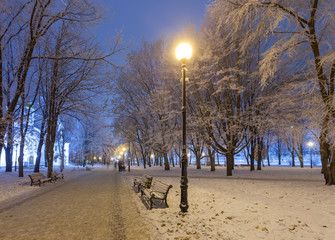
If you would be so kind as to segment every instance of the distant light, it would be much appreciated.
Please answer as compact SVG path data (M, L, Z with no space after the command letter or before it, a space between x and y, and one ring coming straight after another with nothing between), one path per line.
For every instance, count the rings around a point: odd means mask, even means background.
M314 145L315 144L311 141L310 141L306 144L310 147L313 147Z
M123 151L127 150L125 149L127 148L122 148Z
M152 153L151 158L154 158L154 154L153 155Z
M176 49L175 54L178 60L187 59L187 60L191 58L192 54L192 48L190 44L186 43L182 43L178 45Z

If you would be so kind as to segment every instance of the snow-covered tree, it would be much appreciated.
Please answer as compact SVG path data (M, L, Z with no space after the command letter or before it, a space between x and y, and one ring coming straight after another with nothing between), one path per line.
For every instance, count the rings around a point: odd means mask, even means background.
M251 44L256 40L263 36L262 60L259 65L262 83L264 86L270 82L275 77L277 73L284 70L294 73L303 71L305 75L309 77L304 81L316 81L319 87L319 94L324 106L324 111L322 115L321 131L319 136L322 167L322 173L326 172L330 152L328 147L332 144L329 140L330 124L331 120L334 116L334 109L333 105L334 97L335 56L334 45L335 3L331 0L313 0L309 1L301 0L294 1L286 0L218 0L213 3L210 11L220 17L220 21L217 26L226 25L230 25L230 30L227 34L232 36L240 32L242 27L249 26L246 37L241 40L240 44L242 51L246 51ZM335 164L335 163L330 166L331 170Z

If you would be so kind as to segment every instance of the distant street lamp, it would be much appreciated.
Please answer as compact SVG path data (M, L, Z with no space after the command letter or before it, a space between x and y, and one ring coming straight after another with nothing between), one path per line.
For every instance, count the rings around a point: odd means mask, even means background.
M178 60L182 62L182 79L181 77L182 85L182 145L183 143L182 150L181 173L181 200L180 204L181 214L186 213L189 207L187 197L188 182L187 175L187 163L186 140L186 83L184 83L188 80L186 77L186 62L192 55L192 47L187 43L181 43L176 49L175 53Z
M307 144L310 149L310 166L312 169L312 148L314 145L315 144L311 141L310 140Z

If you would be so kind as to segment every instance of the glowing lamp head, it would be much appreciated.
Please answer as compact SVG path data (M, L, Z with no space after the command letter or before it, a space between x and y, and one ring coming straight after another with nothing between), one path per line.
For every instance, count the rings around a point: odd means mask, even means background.
M178 45L176 49L175 54L178 60L186 59L187 60L191 58L192 54L192 49L191 45L190 45L187 43L182 43Z
M310 141L311 142L309 142L306 144L310 147L313 147L314 145L314 143Z

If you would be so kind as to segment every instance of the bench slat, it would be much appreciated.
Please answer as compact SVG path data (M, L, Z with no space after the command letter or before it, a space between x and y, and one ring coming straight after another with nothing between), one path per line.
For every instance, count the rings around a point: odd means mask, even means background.
M141 188L149 188L151 187L152 179L154 179L150 176L148 175L144 175L141 177L135 177L134 180L134 190L135 192L139 192Z
M172 185L169 185L162 182L158 180L154 180L150 188L141 188L141 196L145 198L149 203L150 201L150 209L152 209L153 201L155 199L160 200L163 202L165 202L166 207L168 207L167 200L167 196L170 188L172 188Z

